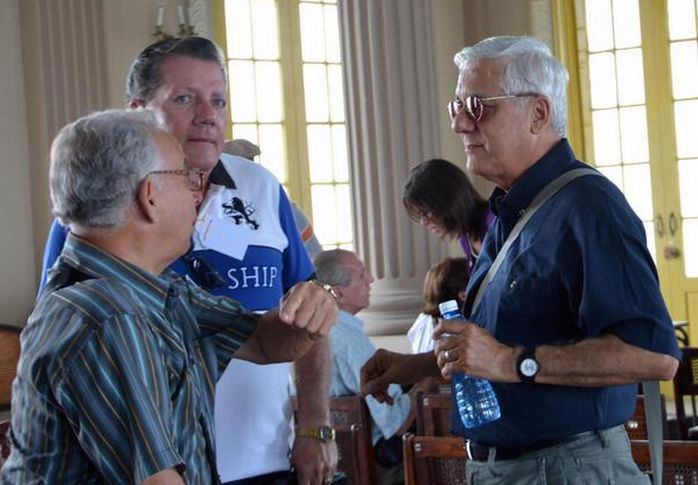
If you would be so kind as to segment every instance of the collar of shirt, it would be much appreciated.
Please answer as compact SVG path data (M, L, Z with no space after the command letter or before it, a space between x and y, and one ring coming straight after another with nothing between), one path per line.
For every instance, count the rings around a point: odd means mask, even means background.
M63 260L81 272L96 278L110 278L128 285L142 300L150 303L154 308L165 309L168 293L175 293L173 282L151 274L134 265L123 260L105 251L74 234L69 232L61 257ZM170 270L162 274L168 279L177 278Z
M235 182L223 165L221 161L219 160L212 171L209 177L209 183L223 186L230 189L236 189L236 185Z
M363 321L354 315L342 310L339 310L337 319L339 324L341 323L359 331L363 331L364 324Z
M562 139L544 156L519 177L508 192L496 187L490 198L490 206L492 211L501 221L504 239L511 230L535 196L549 183L563 173L569 170L575 159L574 155L566 139Z

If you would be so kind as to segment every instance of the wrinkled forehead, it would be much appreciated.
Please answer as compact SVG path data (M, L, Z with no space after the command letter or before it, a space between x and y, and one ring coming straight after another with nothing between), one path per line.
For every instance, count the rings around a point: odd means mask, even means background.
M485 59L473 60L465 63L459 73L457 81L455 93L456 97L461 98L472 95L486 96L501 92L501 79L503 68L502 64L499 60Z

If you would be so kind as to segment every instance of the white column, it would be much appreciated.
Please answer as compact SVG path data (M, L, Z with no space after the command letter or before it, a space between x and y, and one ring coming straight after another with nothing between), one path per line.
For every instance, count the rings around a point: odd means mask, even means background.
M422 228L409 220L401 201L402 188L411 167L424 160L441 154L440 135L444 112L438 101L432 12L434 0L340 0L339 4L348 122L348 138L356 249L376 279L373 287L371 306L360 314L370 335L403 334L416 316L422 304L421 289L426 270L446 255L446 246L439 243Z

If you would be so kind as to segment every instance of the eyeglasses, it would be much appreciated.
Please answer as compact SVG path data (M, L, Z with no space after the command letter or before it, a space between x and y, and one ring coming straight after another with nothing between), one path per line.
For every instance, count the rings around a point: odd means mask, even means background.
M203 190L204 180L204 171L201 169L180 169L178 170L157 170L149 172L146 176L158 174L163 174L182 175L186 176L189 184L189 189L195 192Z
M486 105L482 102L487 101L492 101L522 97L533 97L539 95L536 93L519 93L521 94L502 95L498 96L482 97L473 95L467 96L464 100L456 98L448 103L448 110L451 120L454 120L460 112L464 111L467 117L473 122L480 122L483 118Z

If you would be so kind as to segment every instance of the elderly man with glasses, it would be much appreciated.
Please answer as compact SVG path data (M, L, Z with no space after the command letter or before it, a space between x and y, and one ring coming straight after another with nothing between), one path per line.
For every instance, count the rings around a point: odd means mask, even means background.
M192 250L173 264L172 268L213 293L233 298L252 311L263 312L277 306L280 299L297 283L314 280L314 270L295 225L290 203L280 182L265 168L241 158L222 153L226 131L228 90L225 57L213 42L200 36L161 41L147 47L134 59L127 78L127 96L129 108L148 107L163 116L169 132L181 143L189 165L204 170L205 188L192 241ZM318 434L329 426L329 343L325 338L318 340L315 346L293 363L258 365L239 359L232 359L218 383L215 396L216 446L220 478L223 483L239 485L290 479L289 472L293 464L300 485L312 485L332 479L337 463L337 443ZM60 250L65 230L54 224L45 250L44 271L51 267ZM294 439L291 416L289 375L292 369L295 377L299 405Z
M13 390L12 415L12 451L2 471L2 483L75 483L150 484L219 483L216 472L213 411L214 385L233 356L261 364L294 360L315 345L316 339L327 336L337 313L335 301L318 285L300 282L281 302L279 309L257 316L229 298L213 296L166 268L188 249L202 194L202 170L186 167L183 150L150 110L114 111L92 114L62 128L51 148L50 188L54 214L72 228L49 283L40 296L21 337L21 354Z
M547 484L584 483L650 483L633 462L623 423L634 413L638 381L673 378L678 365L679 352L672 323L659 290L657 273L647 248L643 226L615 184L576 159L566 139L566 71L544 43L530 37L505 37L489 38L463 50L454 57L460 72L454 101L448 105L453 131L461 137L469 169L498 185L489 201L497 218L487 234L467 290L464 314L472 324L443 320L433 333L436 340L434 354L404 355L379 350L362 370L363 391L385 400L388 382L407 384L429 375L449 377L460 372L491 381L501 409L500 419L466 430L455 411L451 430L467 440L470 459L466 471L468 483Z

